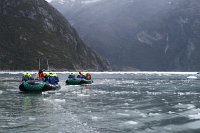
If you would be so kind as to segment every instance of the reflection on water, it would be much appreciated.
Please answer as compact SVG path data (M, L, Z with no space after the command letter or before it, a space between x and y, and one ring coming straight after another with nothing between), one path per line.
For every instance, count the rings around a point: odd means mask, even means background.
M61 89L57 91L44 92L40 94L28 94L20 93L18 87L21 81L21 74L0 74L0 132L12 133L15 132L42 132L79 133L112 132L133 133L165 133L200 132L200 103L200 83L198 79L186 79L190 74L154 73L97 73L93 74L94 82L92 85L71 86L65 86L65 80L67 76L64 73L59 75L61 82Z

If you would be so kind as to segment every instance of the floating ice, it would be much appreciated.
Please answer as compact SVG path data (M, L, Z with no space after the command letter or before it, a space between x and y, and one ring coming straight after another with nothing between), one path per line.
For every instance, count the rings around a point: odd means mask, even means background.
M51 101L48 99L44 98L43 101Z
M188 115L190 119L200 119L200 113L192 115Z
M161 114L158 113L149 113L149 116L157 116Z
M124 103L125 106L128 106L130 104L128 103Z
M197 79L197 77L195 76L188 76L187 79Z
M47 92L42 92L42 95L47 95L49 93Z
M142 113L139 114L139 115L144 118L148 117L147 116L146 114Z
M61 103L65 103L66 102L65 99L54 99L55 102Z
M61 93L55 93L55 95L61 95Z
M117 113L117 115L118 115L126 117L130 117L130 114L124 113Z
M195 108L195 105L191 104L187 104L187 109L191 109Z
M169 111L168 114L174 114L176 112Z
M138 122L132 121L128 121L126 122L125 123L125 124L136 125L138 124Z
M33 117L29 117L29 120L33 121L37 119Z
M94 121L98 121L96 120L103 119L101 117L93 116L90 118Z
M195 105L191 104L184 104L179 103L173 107L184 109L191 109L195 108Z
M77 94L77 96L84 97L89 97L91 95L81 94Z

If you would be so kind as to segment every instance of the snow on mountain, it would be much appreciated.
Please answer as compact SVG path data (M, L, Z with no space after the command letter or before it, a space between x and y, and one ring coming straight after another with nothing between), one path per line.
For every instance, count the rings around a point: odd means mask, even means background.
M83 4L89 4L99 2L102 0L85 0L80 2Z
M46 0L47 2L51 2L53 0Z
M54 1L52 2L56 2L60 4L64 4L65 2L65 0L45 0L50 3L50 2ZM74 0L69 0L72 1L76 1Z
M63 5L64 4L70 4L68 3L72 4L75 3L86 4L90 4L102 1L100 0L47 0L45 1L52 2L56 2Z
M200 0L75 0L71 4L71 0L65 0L66 2L63 6L54 0L50 3L61 12L77 30L79 34L87 45L97 51L101 55L108 59L115 70L121 67L125 70L133 68L136 68L140 70L157 70L164 71L168 70L189 71L200 70L200 63L198 60L200 57L200 47L199 42L200 28L200 19L199 15L200 9Z
M59 0L58 3L63 4L66 2L63 0Z

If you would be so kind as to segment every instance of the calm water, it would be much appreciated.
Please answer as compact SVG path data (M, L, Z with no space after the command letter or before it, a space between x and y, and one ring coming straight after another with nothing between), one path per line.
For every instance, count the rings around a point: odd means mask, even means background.
M51 133L194 133L200 133L200 80L196 79L197 80L186 79L192 74L164 74L160 73L156 74L150 73L123 73L119 74L113 73L100 73L96 74L92 74L95 84L82 86L65 86L66 74L60 74L59 77L61 81L60 83L62 88L57 91L46 92L41 94L27 94L19 93L18 85L19 86L22 74L0 74L0 132L5 133L10 133L33 132L42 133L46 132Z

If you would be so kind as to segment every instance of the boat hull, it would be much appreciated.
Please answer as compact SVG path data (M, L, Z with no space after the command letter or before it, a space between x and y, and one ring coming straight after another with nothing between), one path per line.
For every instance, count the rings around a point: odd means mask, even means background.
M66 85L78 85L87 84L91 84L94 82L92 80L78 79L67 79L66 81Z
M40 92L53 90L57 90L61 88L60 85L53 85L42 81L38 81L32 80L31 81L21 82L23 83L19 86L19 90L23 92Z

